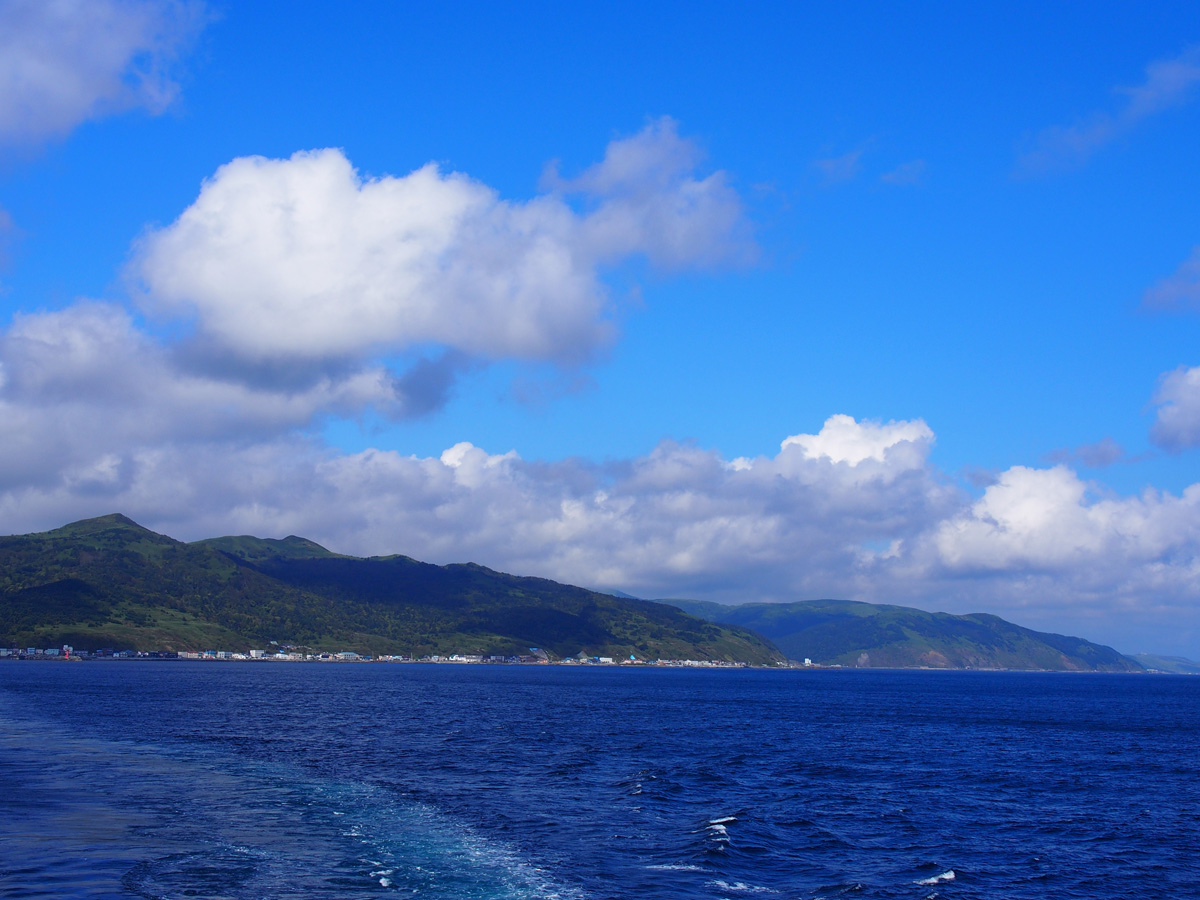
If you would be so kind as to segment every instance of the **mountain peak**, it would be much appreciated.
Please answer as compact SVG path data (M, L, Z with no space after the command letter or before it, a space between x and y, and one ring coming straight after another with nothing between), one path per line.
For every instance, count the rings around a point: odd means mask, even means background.
M105 515L80 520L60 527L58 531L69 530L77 532L122 526L147 530L141 525L122 513L112 513Z
M171 540L148 529L121 513L112 513L106 515L80 520L45 533L49 534L76 537L101 533L130 532L142 535Z
M113 513L106 515L77 521L45 533L43 537L51 539L65 539L99 549L104 548L108 549L132 544L149 545L172 545L177 543L174 539L157 533L141 525L123 514Z

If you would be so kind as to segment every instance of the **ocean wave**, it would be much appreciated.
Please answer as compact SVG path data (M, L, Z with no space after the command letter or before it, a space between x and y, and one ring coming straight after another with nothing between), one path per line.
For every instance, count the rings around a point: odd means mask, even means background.
M951 869L935 876L913 882L917 885L928 886L954 881L956 877L955 871Z

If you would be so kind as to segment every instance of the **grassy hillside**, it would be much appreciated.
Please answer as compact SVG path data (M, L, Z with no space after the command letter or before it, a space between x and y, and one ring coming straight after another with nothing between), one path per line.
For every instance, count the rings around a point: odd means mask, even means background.
M743 629L716 625L662 604L618 598L541 579L511 576L474 565L436 567L401 556L361 559L339 555L300 537L272 540L246 536L219 538L187 544L153 533L121 515L109 515L43 533L0 538L0 642L6 646L55 646L67 643L79 648L194 650L263 648L271 641L326 650L354 650L364 653L524 653L535 646L561 657L579 654L648 658L722 659L762 663L782 658L769 643Z
M1143 667L1112 649L1074 637L1036 632L984 613L960 616L895 606L831 600L775 604L749 604L733 607L710 603L664 600L711 621L744 626L768 638L793 660L808 658L819 664L879 667L990 668L1087 671L1140 671Z

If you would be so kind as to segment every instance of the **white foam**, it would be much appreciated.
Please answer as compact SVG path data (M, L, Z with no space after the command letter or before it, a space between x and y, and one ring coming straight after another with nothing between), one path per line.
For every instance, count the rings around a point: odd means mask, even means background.
M645 867L647 870L670 871L685 871L696 872L703 871L702 867L691 864L661 864L657 865L649 865Z
M779 893L775 890L765 886L751 885L738 881L730 883L723 880L708 881L708 885L727 892L746 894Z
M956 873L952 869L944 872L936 876L916 881L915 884L924 886L933 885L954 881L956 877Z
M726 825L738 821L736 816L726 816L709 820L709 825Z
M364 857L371 861L369 873L383 887L419 894L438 881L444 872L452 872L472 889L486 889L486 895L513 899L534 896L550 900L583 900L579 890L558 883L549 873L528 861L520 851L501 841L495 841L423 804L400 804L384 792L370 786L341 784L341 805L353 804L347 836L355 836L373 848Z

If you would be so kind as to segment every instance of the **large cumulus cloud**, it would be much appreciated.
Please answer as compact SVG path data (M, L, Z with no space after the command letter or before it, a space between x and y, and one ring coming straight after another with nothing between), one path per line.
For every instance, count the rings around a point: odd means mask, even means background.
M640 134L610 143L604 160L575 179L547 178L551 190L524 202L503 200L493 189L461 173L444 172L431 163L405 176L363 177L337 149L298 153L287 159L241 158L224 165L204 185L196 201L173 223L142 238L132 267L145 308L159 315L192 317L197 339L219 353L253 363L350 361L432 343L483 359L513 358L574 364L589 359L614 336L611 302L601 277L605 268L639 254L664 269L706 265L744 255L750 248L740 200L721 173L697 177L698 150L666 119L649 124ZM578 196L582 210L567 201Z

